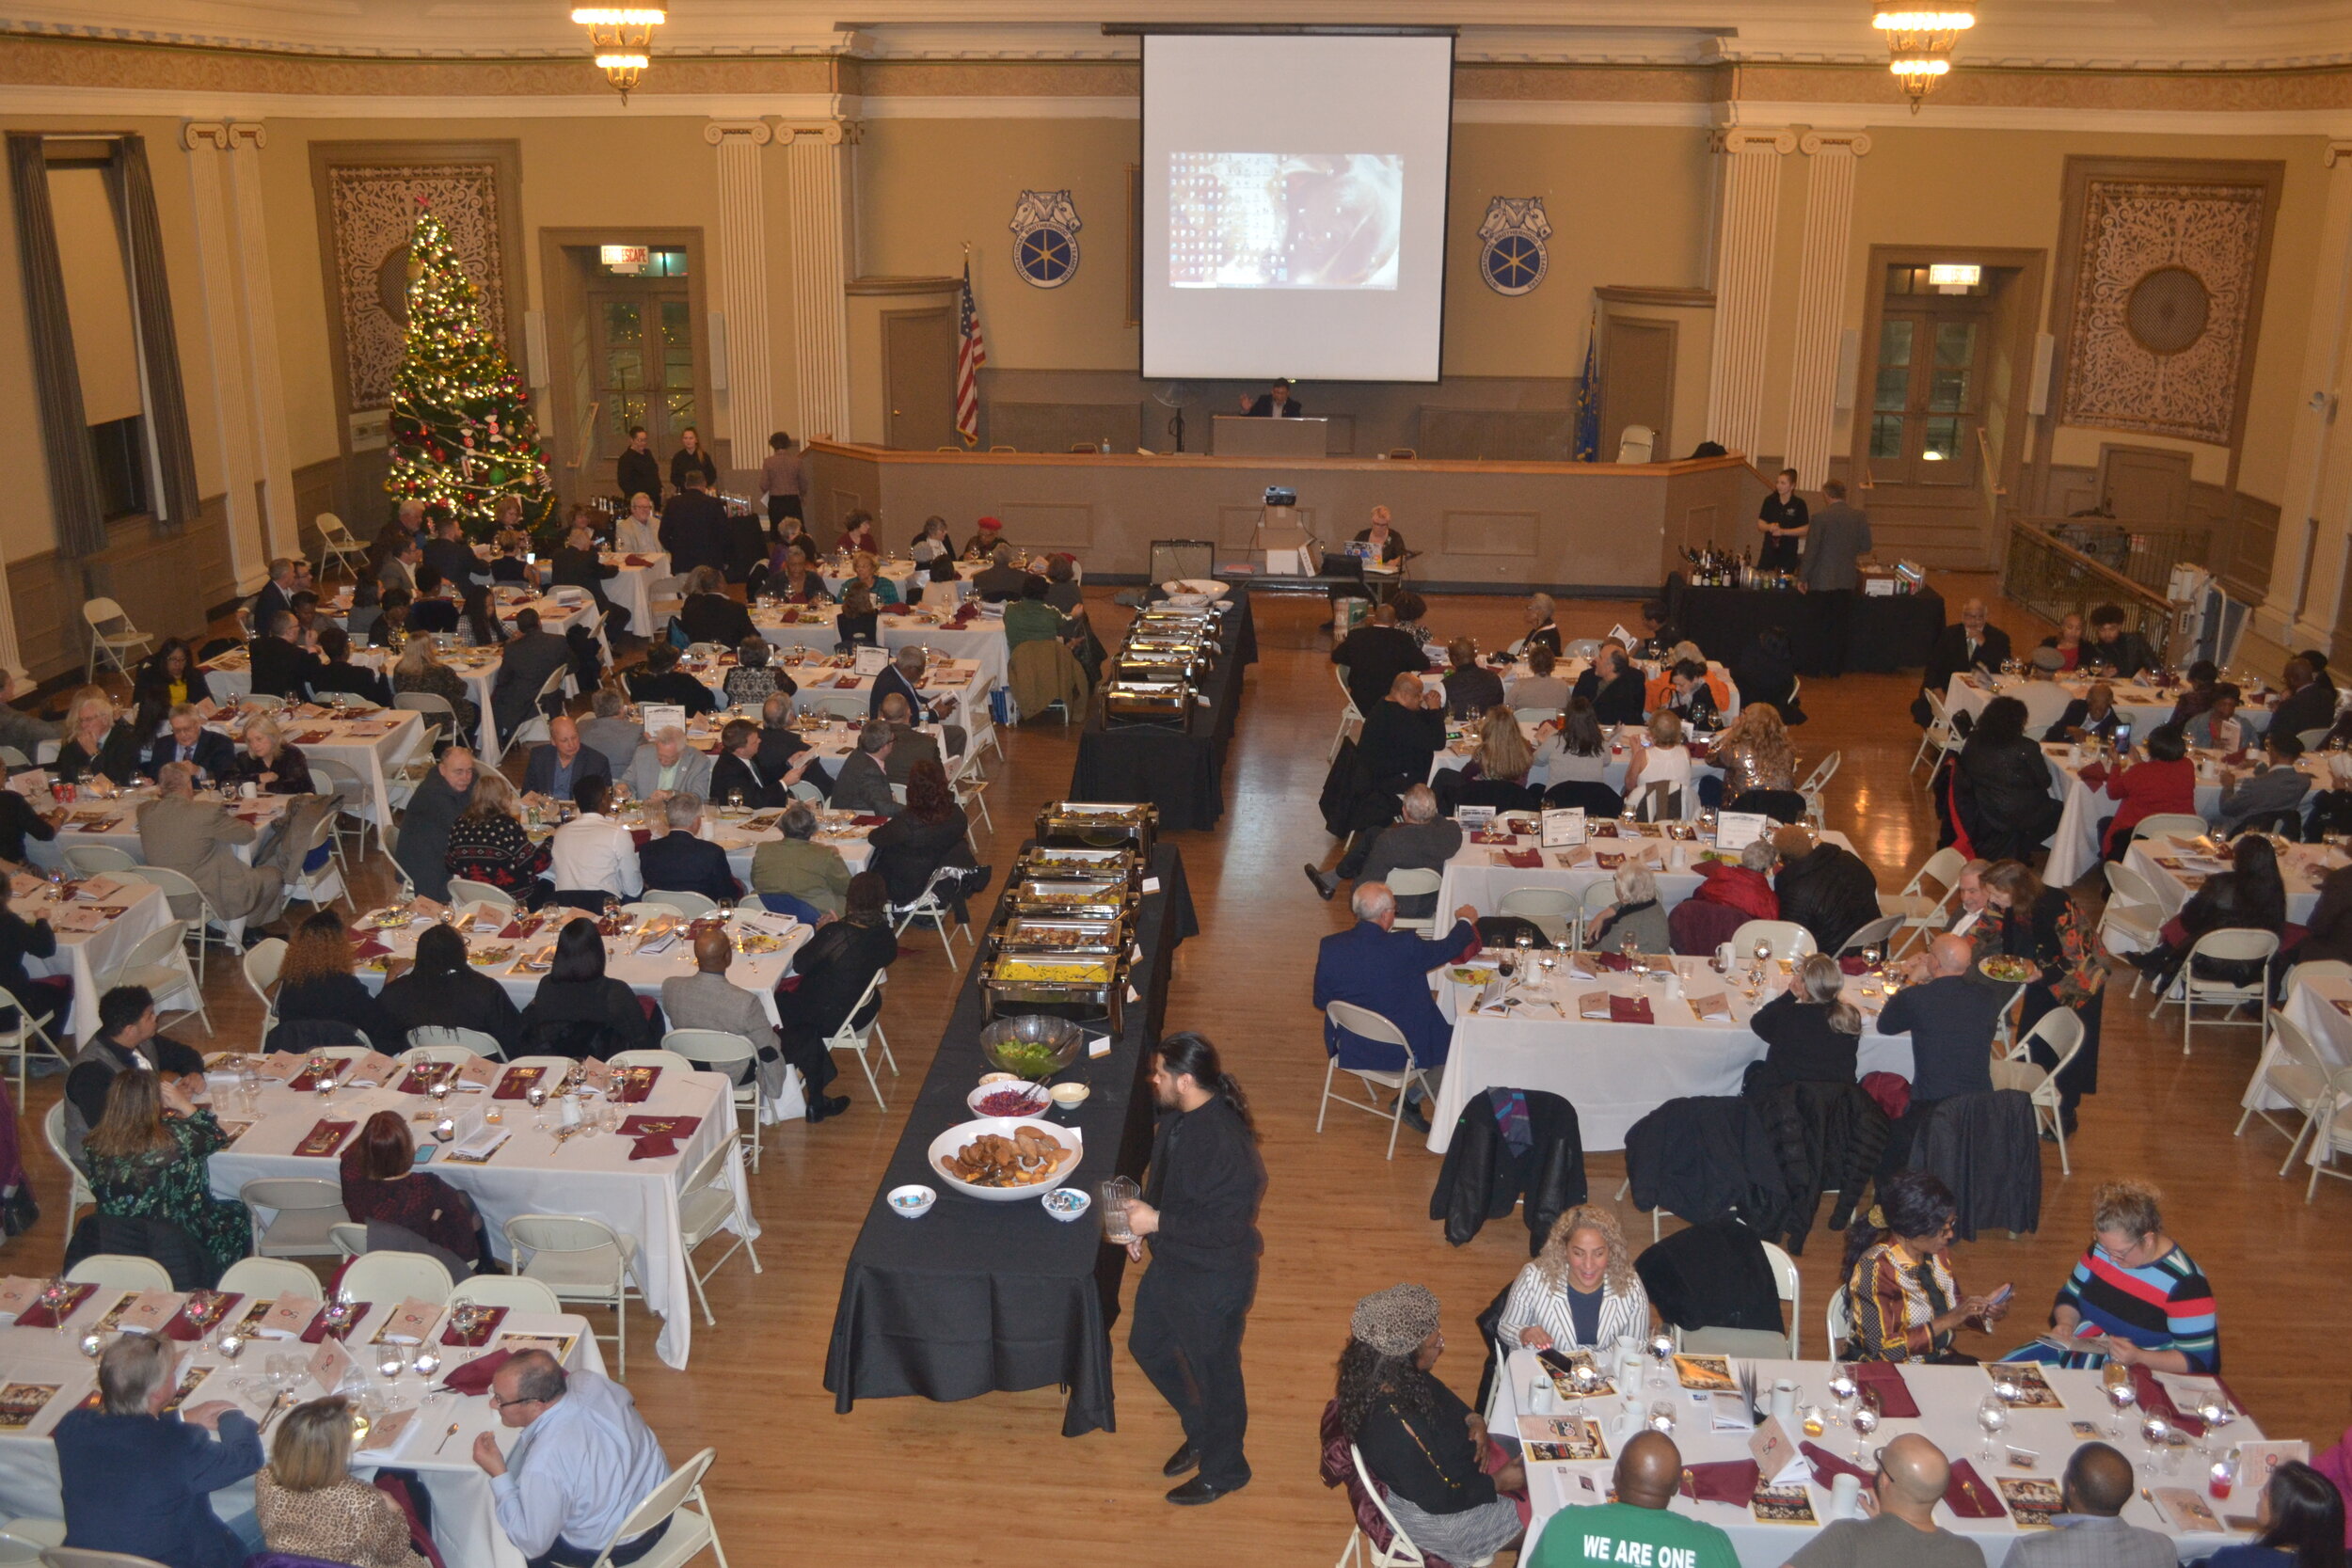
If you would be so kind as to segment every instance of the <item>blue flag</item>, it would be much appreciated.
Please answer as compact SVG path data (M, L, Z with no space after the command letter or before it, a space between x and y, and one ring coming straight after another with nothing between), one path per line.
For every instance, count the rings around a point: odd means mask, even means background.
M1572 459L1581 462L1598 462L1601 392L1597 355L1597 315L1588 325L1588 341L1581 379L1576 402Z

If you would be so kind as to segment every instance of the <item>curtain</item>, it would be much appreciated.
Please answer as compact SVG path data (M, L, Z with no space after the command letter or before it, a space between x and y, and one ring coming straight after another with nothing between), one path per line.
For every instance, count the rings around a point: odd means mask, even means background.
M143 135L128 135L119 137L108 172L121 215L146 380L146 415L161 480L158 516L174 532L195 521L199 504L190 433L164 251ZM263 258L248 258L250 264L262 264Z
M71 557L95 553L105 545L94 461L91 454L53 218L42 135L11 133L7 139L35 391L47 466L57 547Z

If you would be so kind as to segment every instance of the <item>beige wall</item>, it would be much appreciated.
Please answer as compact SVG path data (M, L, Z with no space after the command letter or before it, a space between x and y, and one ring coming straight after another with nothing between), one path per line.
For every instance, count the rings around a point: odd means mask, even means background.
M49 181L52 211L87 422L95 425L139 415L143 408L133 308L118 223L103 169L62 168L52 171Z

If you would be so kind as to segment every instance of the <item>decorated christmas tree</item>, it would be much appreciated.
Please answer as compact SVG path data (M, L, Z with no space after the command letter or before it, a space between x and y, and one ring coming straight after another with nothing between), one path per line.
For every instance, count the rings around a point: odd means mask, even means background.
M510 495L521 500L525 527L535 530L548 521L555 509L545 460L524 388L483 315L478 293L459 263L443 223L427 208L420 211L411 243L405 344L389 415L390 467L386 488L395 504L412 499L424 501L430 515L454 515L475 534L487 531L500 501Z

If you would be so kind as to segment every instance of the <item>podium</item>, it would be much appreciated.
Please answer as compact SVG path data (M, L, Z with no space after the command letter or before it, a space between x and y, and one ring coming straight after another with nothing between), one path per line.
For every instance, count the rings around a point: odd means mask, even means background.
M1212 420L1212 456L1324 458L1327 449L1327 420L1313 418L1266 418L1217 415Z

